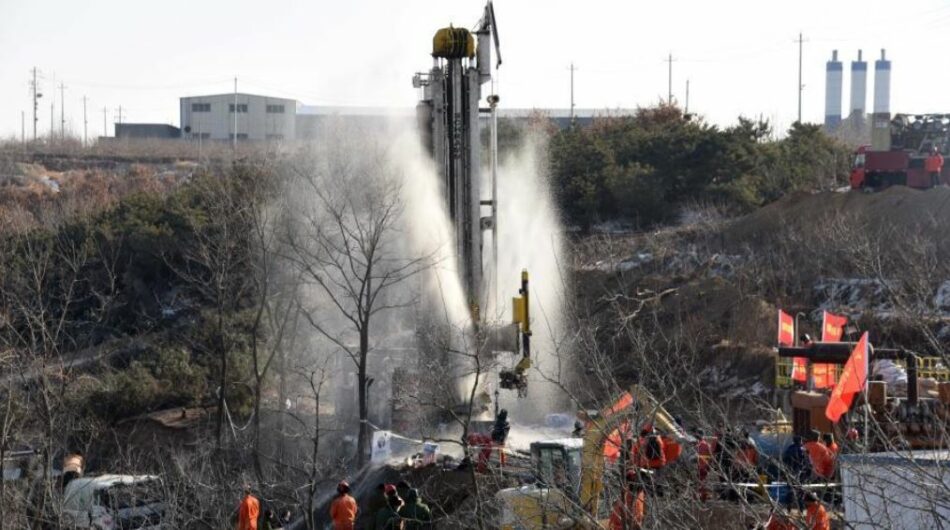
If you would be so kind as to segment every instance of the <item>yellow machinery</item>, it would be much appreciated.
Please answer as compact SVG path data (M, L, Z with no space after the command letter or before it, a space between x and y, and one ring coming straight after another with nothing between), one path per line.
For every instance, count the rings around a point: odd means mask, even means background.
M587 423L583 437L536 442L531 445L532 459L538 481L534 484L501 490L496 495L503 509L499 528L506 530L592 529L605 527L611 504L603 502L605 467L604 448L610 438L627 422L631 425L649 422L663 430L686 448L692 446L693 440L675 422L672 417L644 387L634 385L612 405L594 414L586 414Z
M520 296L512 299L512 311L513 323L517 328L518 334L521 339L520 346L522 357L512 370L504 370L500 372L500 387L507 390L516 389L519 397L525 397L527 393L527 371L531 368L530 345L531 334L529 307L528 274L527 270L523 270L521 274L521 287L519 291Z

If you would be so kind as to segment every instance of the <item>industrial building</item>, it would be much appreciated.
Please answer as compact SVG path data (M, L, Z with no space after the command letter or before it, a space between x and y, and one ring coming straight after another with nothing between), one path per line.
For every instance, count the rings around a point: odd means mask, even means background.
M230 140L236 135L237 140L295 140L297 105L297 100L241 93L227 93L214 95L184 97L180 99L180 126L183 138L217 141Z

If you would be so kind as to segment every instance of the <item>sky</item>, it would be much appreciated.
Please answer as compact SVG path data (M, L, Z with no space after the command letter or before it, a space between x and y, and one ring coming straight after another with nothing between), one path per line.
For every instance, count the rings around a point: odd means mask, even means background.
M483 0L264 0L0 0L0 137L20 137L22 112L26 112L27 136L31 135L30 77L33 66L40 71L39 135L49 133L51 98L58 132L63 89L66 129L82 135L83 100L86 96L89 136L101 135L105 121L110 131L121 107L123 121L178 124L178 97L232 91L236 76L240 92L295 98L303 104L413 107L419 94L411 85L412 73L430 68L431 38L436 29L450 24L472 28L481 16ZM673 96L683 104L687 79L690 85L689 108L712 123L727 126L739 116L770 118L777 130L786 129L797 117L798 34L803 32L803 121L824 121L824 68L834 48L845 62L843 107L849 108L849 62L861 48L870 63L886 48L892 64L891 112L950 112L950 67L945 50L950 49L950 0L910 0L899 3L885 0L721 0L717 1L495 0L503 64L495 75L502 106L512 108L567 108L570 102L570 63L576 66L574 89L577 108L612 109L651 105L666 97L668 88L667 54L673 54ZM868 106L873 100L873 62L869 67Z

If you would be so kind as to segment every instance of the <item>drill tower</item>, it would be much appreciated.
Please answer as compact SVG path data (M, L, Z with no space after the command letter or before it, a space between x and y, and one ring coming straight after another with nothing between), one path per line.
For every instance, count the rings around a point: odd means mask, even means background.
M491 200L482 200L480 187L482 158L481 151L480 103L482 96L482 85L491 80L491 48L493 39L498 58L496 64L501 65L493 6L488 1L482 18L474 30L450 27L439 29L433 37L433 66L429 72L416 74L413 80L414 87L423 88L423 97L417 106L417 113L423 133L423 142L435 161L442 178L446 209L453 225L459 274L473 318L477 323L484 298L482 253L484 230L495 230L496 201L493 190ZM490 111L493 115L497 97L489 96ZM491 213L483 217L482 206L491 207ZM491 168L495 168L493 151ZM494 170L492 180L494 191Z

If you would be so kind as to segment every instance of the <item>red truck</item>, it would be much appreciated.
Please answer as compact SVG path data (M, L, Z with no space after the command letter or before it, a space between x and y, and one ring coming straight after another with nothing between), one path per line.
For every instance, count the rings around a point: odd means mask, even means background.
M855 153L850 176L851 189L860 189L864 188L877 189L893 185L905 185L912 188L925 189L933 186L931 175L925 168L926 160L935 147L944 157L948 157L950 145L950 115L944 114L912 115L899 114L890 123L890 142L882 150L871 146L861 146ZM950 164L944 164L939 183L950 184Z

